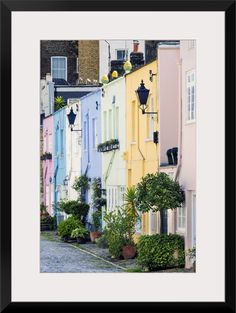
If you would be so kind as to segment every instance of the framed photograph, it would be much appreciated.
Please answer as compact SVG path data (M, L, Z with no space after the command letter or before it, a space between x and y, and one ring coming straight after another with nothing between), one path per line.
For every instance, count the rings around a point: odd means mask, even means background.
M9 1L1 1L1 312L31 311L37 308L54 312L87 312L97 310L108 313L114 309L149 312L235 312L235 39L235 1L92 1Z

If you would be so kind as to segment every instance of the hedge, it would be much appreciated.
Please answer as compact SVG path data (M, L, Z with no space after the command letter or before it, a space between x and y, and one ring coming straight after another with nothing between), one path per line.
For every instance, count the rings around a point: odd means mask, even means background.
M154 270L171 268L180 267L184 267L185 263L184 239L182 236L174 234L166 235L168 234L155 234L150 236L148 235L144 235L140 236L137 246L138 257L137 261L143 268L147 268L151 271Z

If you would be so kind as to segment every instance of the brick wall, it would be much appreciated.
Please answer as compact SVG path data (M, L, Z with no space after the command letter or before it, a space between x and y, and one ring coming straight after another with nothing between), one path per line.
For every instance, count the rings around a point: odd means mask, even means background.
M52 40L42 40L41 43L41 78L45 77L47 73L51 73L51 57L54 56L66 56L67 58L67 79L70 84L75 85L78 77L77 70L78 45L78 41L74 40L74 41Z
M99 81L99 41L97 40L80 40L79 43L78 53L79 59L79 77L83 79L84 83L88 77L91 81L95 80Z

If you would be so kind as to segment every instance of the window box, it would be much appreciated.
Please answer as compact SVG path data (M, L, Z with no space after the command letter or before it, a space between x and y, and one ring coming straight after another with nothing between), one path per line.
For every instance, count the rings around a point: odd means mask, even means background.
M41 160L51 160L52 158L52 154L48 152L46 152L41 156Z
M100 152L108 152L114 150L119 149L119 143L118 139L113 139L108 141L107 141L98 145L97 147L97 151Z

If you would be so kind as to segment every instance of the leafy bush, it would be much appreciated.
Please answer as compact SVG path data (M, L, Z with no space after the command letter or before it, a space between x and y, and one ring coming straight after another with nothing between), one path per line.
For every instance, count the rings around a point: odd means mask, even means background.
M79 237L86 238L88 235L89 234L87 230L84 226L81 225L81 226L75 229L71 232L71 238L75 238Z
M174 234L166 235L168 234L155 234L150 236L146 235L140 236L137 246L138 258L137 260L139 265L150 270L164 269L168 268L179 267L184 267L185 261L184 238L178 235Z
M58 96L54 99L55 111L56 111L60 109L66 105L66 103L63 97L62 96Z
M74 184L73 185L73 189L74 189L78 192L79 196L79 201L83 203L85 200L85 193L86 191L89 187L89 180L87 176L86 175L82 175L80 176L75 178Z
M77 218L73 216L61 222L58 226L58 233L61 238L66 237L66 236L70 237L73 230L82 226L82 225L81 221Z
M98 246L98 247L103 249L108 248L108 243L107 238L105 234L104 234L96 240L96 242Z
M101 227L101 222L102 214L101 210L98 210L96 211L92 214L93 222L94 227L95 231L99 231Z
M66 201L63 200L58 203L58 208L59 210L64 212L69 215L72 215L78 218L84 223L85 223L86 217L88 213L89 207L89 205L83 202L79 202L76 200L74 200Z

